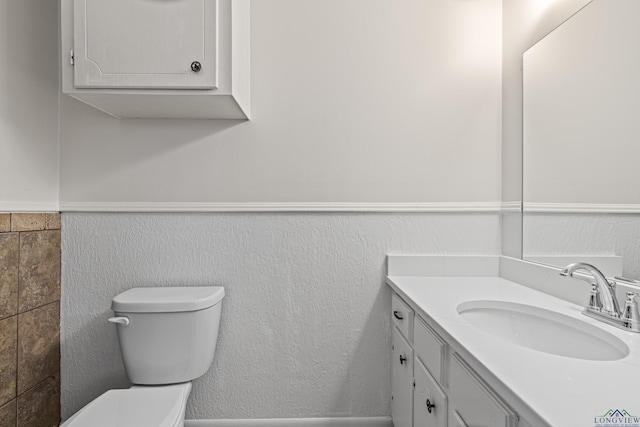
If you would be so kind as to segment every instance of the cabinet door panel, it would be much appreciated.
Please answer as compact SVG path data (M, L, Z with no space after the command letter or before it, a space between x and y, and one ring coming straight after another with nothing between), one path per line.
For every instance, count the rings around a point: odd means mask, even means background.
M469 427L456 410L452 411L452 420L451 427Z
M474 427L514 427L517 423L517 418L514 412L508 408L494 392L490 390L480 378L461 358L458 354L452 354L449 375L449 405L451 409L450 425L458 427L462 421Z
M414 427L446 427L447 423L447 398L444 392L438 385L435 379L429 373L427 369L417 357L414 360L414 376L415 380L414 397Z
M74 0L74 83L77 88L195 88L208 89L215 88L217 83L217 0ZM200 63L200 71L191 70L194 62Z
M392 379L392 415L394 427L412 427L413 419L413 350L397 328L393 326Z
M420 358L428 370L439 383L443 384L442 371L442 365L445 348L445 342L418 316L416 316L414 330L414 348L416 358Z

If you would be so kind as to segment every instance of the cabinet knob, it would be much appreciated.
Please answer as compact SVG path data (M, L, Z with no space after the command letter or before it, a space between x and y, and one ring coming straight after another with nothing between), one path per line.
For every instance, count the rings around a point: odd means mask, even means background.
M393 311L393 314L395 318L399 320L403 320L403 316L401 315L399 311Z
M201 71L202 67L202 65L201 63L197 61L193 61L191 64L191 69L193 72L197 72Z
M405 363L404 362L408 359L402 355L399 356L400 363L401 365Z
M429 399L426 400L427 411L431 414L433 409L435 408L435 404L431 403Z

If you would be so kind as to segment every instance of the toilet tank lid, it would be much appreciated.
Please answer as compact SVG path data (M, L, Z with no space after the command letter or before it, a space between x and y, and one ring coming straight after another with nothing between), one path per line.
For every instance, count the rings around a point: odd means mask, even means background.
M200 287L159 287L133 288L119 294L113 298L111 307L113 311L118 312L142 313L149 312L174 312L195 311L205 309L215 305L221 301L225 295L224 288L219 286L204 286Z

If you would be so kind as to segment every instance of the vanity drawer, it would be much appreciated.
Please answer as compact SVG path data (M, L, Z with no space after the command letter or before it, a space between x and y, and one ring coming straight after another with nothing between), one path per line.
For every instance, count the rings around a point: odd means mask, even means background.
M449 387L448 391L450 412L449 419L449 427L455 427L468 425L476 427L515 427L517 423L517 415L505 405L494 392L490 390L472 369L462 360L458 354L452 354L449 376Z
M392 296L392 311L391 315L393 324L397 327L410 344L413 342L413 337L414 311L394 293Z
M447 396L427 370L420 360L416 358L414 361L414 373L415 383L413 399L414 422L413 423L415 427L443 427L447 425Z
M414 332L414 347L415 353L422 361L429 371L439 384L443 384L443 380L442 376L443 370L443 363L446 345L444 341L418 316L416 316Z

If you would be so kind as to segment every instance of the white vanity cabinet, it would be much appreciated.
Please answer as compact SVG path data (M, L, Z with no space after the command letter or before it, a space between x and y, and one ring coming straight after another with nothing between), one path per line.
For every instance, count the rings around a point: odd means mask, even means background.
M62 92L119 118L202 118L247 119L249 114L249 0L61 0Z
M413 308L394 293L392 297L393 349L392 372L392 419L395 427L519 427L517 415L502 398L495 393L491 388L455 350L451 344L446 342Z

